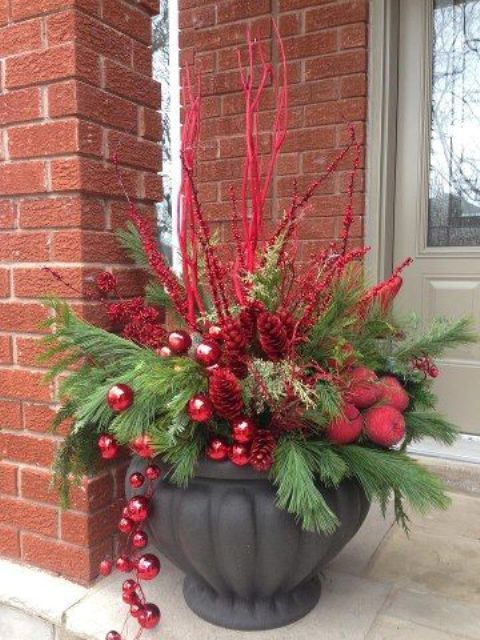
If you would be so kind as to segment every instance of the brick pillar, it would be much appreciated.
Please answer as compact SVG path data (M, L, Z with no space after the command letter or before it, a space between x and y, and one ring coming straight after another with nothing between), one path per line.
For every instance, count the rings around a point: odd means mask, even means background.
M96 320L104 320L101 309L53 280L41 269L45 263L62 274L79 292L85 292L96 274L108 267L118 274L125 295L135 293L134 274L116 244L111 230L124 218L125 206L111 159L117 149L127 189L146 211L159 196L160 184L157 174L160 164L159 86L151 79L151 17L159 3L155 0L0 0L0 128L0 430L0 554L60 573L84 584L96 576L99 558L112 551L115 499L122 494L121 473L106 470L74 491L72 509L61 514L55 494L49 488L49 468L61 437L48 434L55 391L42 384L43 372L35 358L39 352L39 323L46 314L37 297L50 293L69 299L79 311Z
M285 143L272 188L273 216L277 218L290 201L293 190L293 178L298 177L299 189L305 189L347 142L346 124L353 121L360 141L364 138L366 114L368 0L234 0L212 1L179 0L182 60L194 65L202 73L203 105L199 171L198 176L205 212L219 227L221 240L226 244L231 243L229 188L232 183L239 189L242 169L243 137L243 98L240 92L236 48L245 48L247 28L262 42L268 59L278 60L278 52L272 40L272 17L276 20L284 40L289 72L289 134ZM343 213L346 172L351 164L349 157L335 175L324 183L310 203L308 217L301 228L301 258L327 243L339 233ZM351 237L358 242L362 237L364 199L363 173L361 172L356 186L355 219ZM272 92L266 90L260 127L265 133L262 139L267 145L274 101Z

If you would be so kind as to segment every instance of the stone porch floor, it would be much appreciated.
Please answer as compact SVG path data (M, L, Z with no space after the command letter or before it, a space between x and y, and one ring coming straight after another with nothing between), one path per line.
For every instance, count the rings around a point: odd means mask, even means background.
M372 509L363 527L356 537L330 565L324 577L322 598L314 611L301 621L279 630L247 633L219 629L197 618L186 606L182 597L182 575L165 560L161 577L146 593L162 608L163 620L158 630L144 634L145 640L232 640L311 640L316 637L326 640L480 640L480 497L452 491L452 508L447 512L412 518L412 532L409 539L393 523L392 513L384 522L376 508ZM104 640L106 631L121 626L125 609L118 596L123 577L112 576L88 590L35 570L0 561L0 629L0 640Z

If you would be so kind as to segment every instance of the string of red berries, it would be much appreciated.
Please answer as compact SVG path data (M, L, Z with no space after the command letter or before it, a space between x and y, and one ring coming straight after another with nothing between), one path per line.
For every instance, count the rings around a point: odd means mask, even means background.
M424 373L425 376L429 376L433 378L438 377L439 373L439 369L433 362L432 358L426 355L414 359L413 363L413 367Z

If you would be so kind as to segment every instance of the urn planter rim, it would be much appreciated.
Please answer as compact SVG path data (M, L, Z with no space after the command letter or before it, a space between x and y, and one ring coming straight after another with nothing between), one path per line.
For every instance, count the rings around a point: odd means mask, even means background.
M248 480L265 481L269 481L269 473L265 471L257 471L248 465L244 466L239 466L232 463L228 460L222 461L213 461L206 459L200 459L195 466L195 478L200 478L220 480L237 480L244 481ZM161 459L161 457L157 457L156 462L164 469L170 468L170 465Z

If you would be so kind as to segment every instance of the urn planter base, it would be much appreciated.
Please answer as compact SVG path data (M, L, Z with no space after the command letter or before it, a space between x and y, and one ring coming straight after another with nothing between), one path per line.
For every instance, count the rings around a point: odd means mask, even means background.
M207 583L195 576L186 576L184 583L183 591L185 600L190 609L201 618L215 625L231 629L248 631L273 629L290 624L304 617L314 608L320 598L321 590L321 584L318 576L314 576L308 579L289 592L278 594L270 598L259 598L252 600L244 600L233 594L222 595L213 590Z
M151 543L185 573L184 596L187 604L198 616L218 626L245 631L273 629L292 623L306 615L318 602L321 590L318 574L358 531L369 509L369 503L360 485L352 479L345 480L337 488L318 486L328 506L337 516L339 524L333 534L322 534L304 531L292 515L276 506L276 492L266 473L255 472L251 467L238 467L228 462L201 461L187 488L180 488L168 482L169 468L157 460L164 474L151 500L151 509L147 528ZM143 471L147 463L140 459L133 459L128 473ZM128 497L141 491L132 489L127 482L126 491Z

